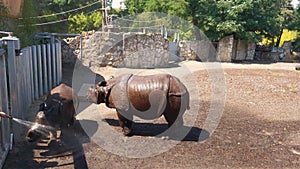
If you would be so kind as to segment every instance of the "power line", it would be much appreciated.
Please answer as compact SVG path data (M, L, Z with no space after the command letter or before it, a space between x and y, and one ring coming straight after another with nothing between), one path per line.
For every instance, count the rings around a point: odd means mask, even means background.
M137 20L126 19L126 18L117 17L118 19L131 22L139 22L143 23L146 22L144 23L151 22L155 22L168 18L167 16L164 17L152 20L147 20L143 21Z
M38 16L34 17L30 17L31 19L35 19L39 18L38 19L42 18L46 18L48 17L60 15L76 11L89 7L98 3L100 3L100 1L96 1L96 2L80 7L79 8L73 9L66 11L61 12L47 15ZM19 18L22 19L24 18Z
M40 26L53 24L63 22L68 21L68 19L63 19L61 20L60 20L48 22L36 24L32 24L35 26Z
M58 23L68 21L68 19L61 19L63 20L59 20L47 22L42 23L32 24L32 26L38 26L49 25ZM85 14L90 14L94 12L97 12L99 10L93 10L95 11L91 11Z

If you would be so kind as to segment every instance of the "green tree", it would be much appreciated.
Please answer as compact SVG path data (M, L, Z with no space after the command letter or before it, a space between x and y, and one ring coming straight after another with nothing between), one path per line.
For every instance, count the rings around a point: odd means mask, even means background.
M298 8L300 7L296 8L293 14L293 19L289 25L289 29L292 30L297 31L298 33L297 37L296 38L293 43L294 50L299 51L300 51L300 8Z
M282 34L283 29L287 28L292 16L291 0L236 0L232 1L226 0L178 0L174 1L160 0L126 0L125 3L129 15L145 12L161 12L177 16L182 17L198 27L199 29L213 41L217 41L221 38L227 35L234 34L236 38L252 41L259 41L263 37L271 39L274 39ZM195 28L195 32L197 39L202 38Z
M9 18L0 15L0 29L1 27L2 31L6 31L2 28L6 27L4 26L7 25L7 19ZM8 13L8 11L6 7L4 5L2 1L0 1L0 14L4 15Z
M279 31L278 26L276 23L277 22L274 16L277 16L278 10L276 3L273 2L273 0L239 0L233 1L221 0L217 1L213 0L199 0L199 6L197 10L198 15L195 16L194 20L198 20L198 27L212 40L217 41L221 38L227 35L233 34L239 39L243 39L251 41L255 41L259 40L261 35L266 36L273 36Z
M282 33L283 35L283 30L289 28L292 23L293 17L294 9L291 3L292 0L282 0L277 3L279 10L279 14L278 14L276 19L279 26L280 31L278 35L276 36L278 37L276 42L276 46L279 46L281 39Z
M89 15L86 15L82 13L81 14L77 14L69 17L69 32L72 33L80 33L83 31L93 30L97 30L101 27L102 23L102 16L100 12L95 12Z
M35 18L36 22L41 23L47 23L39 26L41 30L41 31L50 32L57 32L66 33L68 32L69 24L68 20L73 18L71 17L82 17L82 15L85 15L85 19L86 18L90 17L91 13L92 12L101 7L101 1L89 0L44 0L36 4L40 10L37 11L39 11L37 15L38 16L43 16L45 17L41 17ZM86 28L78 28L78 30L82 29L83 30ZM76 18L72 19L76 21ZM49 23L51 24L46 24Z
M144 12L158 12L165 13L170 15L181 16L186 16L186 11L188 4L189 3L185 0L172 0L174 1L166 0L125 0L125 4L127 8L128 12L128 14L132 15L137 14Z
M146 2L145 0L125 0L125 2L124 2L127 9L125 9L129 12L126 12L130 15L133 15L138 14L144 12L144 9Z
M16 20L15 19L15 23L16 27L12 30L16 36L20 38L22 47L28 46L33 44L33 40L35 33L39 32L40 31L38 27L34 25L36 24L36 20L32 19L32 17L34 17L38 14L35 12L39 10L38 9L36 5L35 7L35 1L33 0L25 0L23 4L22 11L22 19Z

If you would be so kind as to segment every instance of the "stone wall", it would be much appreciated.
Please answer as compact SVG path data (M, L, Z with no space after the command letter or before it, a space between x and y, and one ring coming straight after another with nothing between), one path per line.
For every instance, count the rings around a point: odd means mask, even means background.
M183 41L179 43L179 56L184 60L189 60L208 61L215 61L216 59L216 50L212 43L209 41L201 40L203 41Z
M262 50L254 43L250 43L240 40L235 40L233 35L225 37L216 45L211 43L210 41L182 41L177 44L164 39L162 35L156 34L151 35L131 33L114 33L89 31L82 34L82 59L80 53L80 37L68 38L63 40L62 45L63 63L75 63L77 59L81 59L84 66L92 67L107 66L119 67L142 68L167 67L170 62L177 62L183 60L214 61L222 61L226 62L237 61L250 61L254 60L261 61L275 61L279 60L286 61L295 60L294 56L290 54L291 44L286 42L281 50L267 52ZM169 45L171 43L172 49L171 49ZM169 50L177 50L179 51L171 51Z
M233 60L238 61L243 61L245 60L250 61L254 59L256 44L254 43L250 43L244 40L237 40L237 44L235 57L233 57Z
M168 54L169 43L167 39L164 39L162 35L158 34L147 35L145 34L131 34L127 35L125 34L123 43L124 49L124 55L125 55L122 60L119 64L119 66L124 67L134 67L143 68L164 67L168 65L169 52Z
M221 61L230 62L231 62L232 58L234 57L233 54L234 56L234 51L235 43L233 35L229 36L227 36L223 38L219 41L218 48L217 56Z
M235 61L243 61L245 60L250 61L254 59L256 44L254 43L250 43L246 41L242 40L235 40L233 35L231 35L225 37L219 41L218 51L217 53L218 59L219 57L221 61L230 62L234 60Z
M287 61L292 61L297 59L292 55L291 49L292 51L292 45L291 41L285 41L282 46L283 51L284 49L284 54L285 58L283 58Z
M109 66L120 67L143 68L147 68L160 67L165 66L168 62L169 55L168 50L169 41L165 39L164 40L163 36L158 34L152 35L129 33L124 33L92 32L90 33L84 33L82 39L82 52L83 52L81 60L84 65L90 67ZM72 38L64 39L63 46L63 63L75 63L76 60L80 58L80 50L79 46L80 42L80 38L78 37Z
M290 41L285 41L282 46L283 47L273 47L269 45L258 45L256 48L255 55L255 59L261 61L276 61L295 62L299 62L300 58L297 53L292 51L292 45Z

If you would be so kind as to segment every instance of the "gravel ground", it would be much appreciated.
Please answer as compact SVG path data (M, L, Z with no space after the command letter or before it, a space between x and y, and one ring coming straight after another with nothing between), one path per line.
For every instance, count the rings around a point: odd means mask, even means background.
M108 109L103 105L98 106L82 103L82 112L77 115L78 120L74 127L64 132L61 137L62 144L55 144L47 145L46 141L38 143L21 142L15 145L14 150L10 151L4 167L5 169L24 168L59 168L63 169L72 168L89 168L93 169L104 168L242 168L300 168L300 72L295 70L295 63L251 64L233 64L229 63L215 64L205 64L198 62L185 62L180 65L169 69L159 70L136 70L105 68L100 68L95 71L105 78L127 71L138 71L143 74L157 72L171 72L176 75L183 67L187 67L190 73L183 73L181 79L189 86L199 88L198 92L190 88L192 95L191 107L197 107L196 111L186 112L186 116L195 115L193 125L187 125L185 120L185 129L190 130L182 141L174 139L164 139L156 135L166 130L166 123L164 119L160 118L153 121L144 121L140 119L135 119L134 136L128 138L120 135L121 131L114 110ZM71 84L73 70L65 65L63 69L63 82ZM32 112L36 111L41 100L37 100L32 106ZM221 71L215 68L220 66L225 70ZM221 82L221 85L215 84L216 81ZM213 97L216 92L218 97ZM214 109L217 114L212 114ZM28 119L33 120L33 115ZM222 93L226 94L224 99Z

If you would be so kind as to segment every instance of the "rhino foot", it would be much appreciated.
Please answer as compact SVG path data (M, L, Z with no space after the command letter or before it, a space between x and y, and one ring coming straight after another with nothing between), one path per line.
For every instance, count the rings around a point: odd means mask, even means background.
M123 133L123 135L128 136L132 135L131 134L131 129L129 129L129 128L125 126L122 131Z

